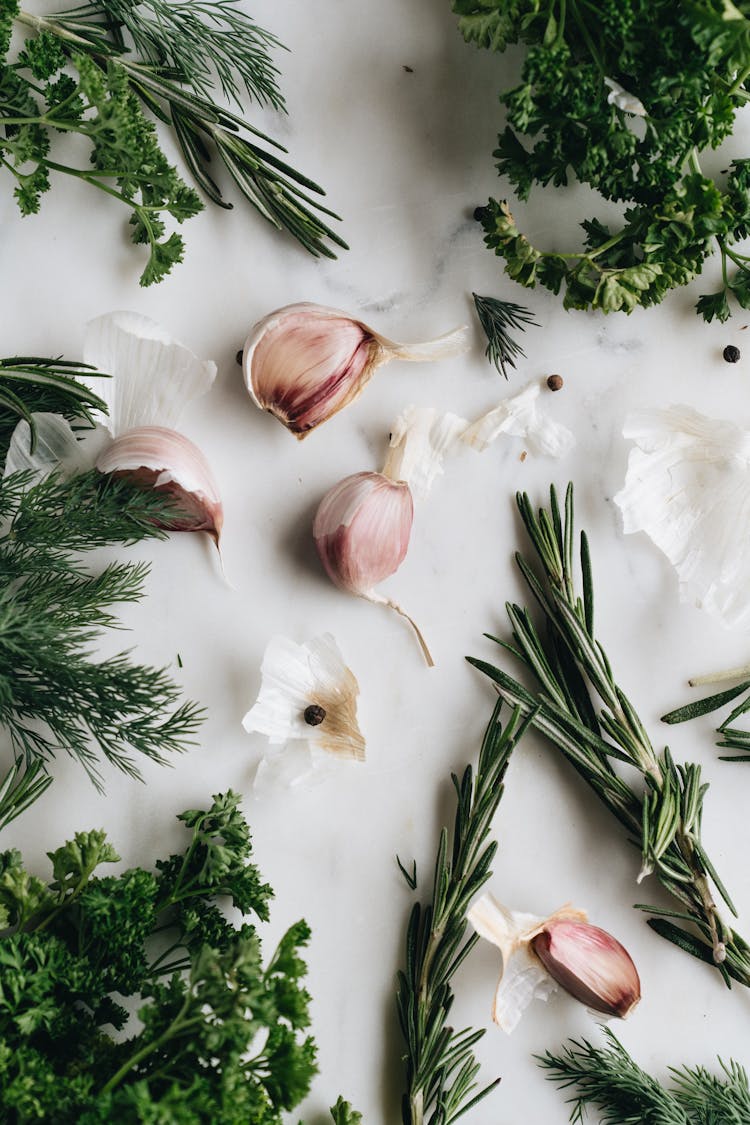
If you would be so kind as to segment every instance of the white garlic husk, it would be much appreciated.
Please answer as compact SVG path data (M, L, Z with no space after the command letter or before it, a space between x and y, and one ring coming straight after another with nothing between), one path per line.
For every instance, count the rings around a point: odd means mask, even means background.
M365 758L365 742L358 724L357 712L358 682L345 662L333 635L325 633L301 645L283 636L272 637L266 648L261 666L261 684L258 699L242 720L245 731L266 734L271 747L282 748L266 753L259 766L255 781L261 786L275 779L294 784L306 778L312 770L325 773L325 764L335 761L363 762Z
M4 478L19 472L29 474L30 484L39 482L54 472L67 479L93 469L100 452L111 443L111 437L107 429L101 425L76 433L67 420L60 415L44 412L32 413L35 436L33 443L31 428L25 419L20 420L13 431L4 467Z
M625 90L619 83L608 77L604 77L604 83L609 89L609 93L607 99L608 104L613 105L625 112L637 116L647 117L647 111L642 102L639 98Z
M424 362L456 355L468 349L467 329L462 327L435 340L415 345L403 345L388 339L360 320L340 310L305 302L280 308L257 323L245 342L242 360L246 387L258 407L271 413L300 439L358 397L377 368L393 359Z
M521 437L530 451L557 458L564 456L575 446L575 437L567 428L550 416L539 404L543 381L536 381L510 396L472 422L450 412L442 413L434 408L410 406L397 418L390 431L390 446L383 471L387 475L408 483L415 498L420 499L428 494L436 478L444 472L444 459L467 446L481 453L501 435Z
M750 627L750 554L746 548L750 534L750 432L731 421L710 418L684 405L675 406L640 410L627 417L623 435L637 444L630 452L624 488L614 497L622 515L625 534L645 531L677 570L681 600L699 605L729 628Z

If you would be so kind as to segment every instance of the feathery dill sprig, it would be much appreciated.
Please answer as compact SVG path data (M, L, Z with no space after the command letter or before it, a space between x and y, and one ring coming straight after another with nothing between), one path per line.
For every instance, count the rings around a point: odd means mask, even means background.
M470 662L490 678L503 699L531 721L571 763L642 850L641 878L653 873L678 903L675 911L641 904L639 908L662 917L648 919L652 929L693 955L716 966L728 986L733 979L750 988L750 945L725 922L714 901L717 893L733 915L737 911L701 841L701 823L706 789L698 764L676 764L667 748L660 755L655 751L637 712L614 678L612 666L594 631L593 579L587 536L582 532L580 546L581 592L575 576L573 492L569 485L562 512L554 486L550 491L550 507L535 512L526 494L517 494L518 508L535 557L534 564L518 553L515 560L536 604L542 627L537 627L534 611L509 602L506 607L513 634L509 642L494 638L535 681L532 689L486 661L470 658Z
M500 720L501 700L497 702L481 748L476 775L469 764L461 777L452 775L457 801L452 837L446 826L441 831L434 872L431 901L414 904L407 926L405 968L398 973L397 1004L399 1020L406 1047L406 1088L402 1100L403 1125L449 1125L493 1090L501 1079L476 1092L479 1067L472 1049L485 1033L483 1029L454 1030L448 1023L453 997L451 979L479 938L475 933L466 938L467 924L466 913L471 901L489 878L498 843L489 840L492 821L502 796L504 776L513 750L531 719L521 720L518 708L503 727ZM397 861L412 891L417 887L416 864L411 874Z
M117 562L94 574L85 567L78 554L111 543L133 543L147 537L164 535L153 524L169 515L170 500L92 473L65 481L53 476L30 486L29 474L15 474L0 482L0 519L5 530L0 534L0 724L15 761L27 766L27 784L40 779L39 768L62 750L80 761L96 785L100 785L99 754L132 777L138 777L137 755L160 762L189 745L202 717L202 709L192 702L178 702L180 693L167 671L133 663L126 652L97 662L89 655L103 628L117 627L113 604L141 599L148 568L143 563ZM25 794L17 788L23 777L21 767L0 786L0 825Z
M485 355L503 377L508 378L507 367L515 368L515 360L518 356L525 357L525 352L510 334L510 330L524 331L527 325L538 325L529 309L512 302L495 298L485 297L472 293L477 315L488 341Z
M604 1047L598 1047L586 1040L572 1040L557 1053L547 1052L536 1059L549 1073L548 1078L566 1091L572 1088L570 1122L583 1123L585 1109L597 1109L602 1125L630 1125L634 1122L652 1121L664 1125L706 1125L710 1122L739 1123L750 1120L750 1088L746 1071L735 1061L725 1064L720 1060L721 1076L714 1075L703 1067L670 1068L671 1088L666 1088L638 1066L613 1033L602 1027L606 1042Z

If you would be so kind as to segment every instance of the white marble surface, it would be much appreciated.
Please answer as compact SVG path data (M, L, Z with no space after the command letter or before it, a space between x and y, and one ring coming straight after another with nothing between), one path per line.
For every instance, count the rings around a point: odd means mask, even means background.
M155 290L138 289L139 255L126 242L117 208L74 185L56 185L36 218L18 218L6 187L0 197L1 351L80 354L84 322L112 308L133 308L157 319L220 369L215 391L189 409L183 429L206 451L221 484L226 504L225 563L234 591L223 585L201 537L183 535L130 552L153 563L146 604L122 612L133 633L107 638L107 651L132 643L140 660L170 664L188 693L210 709L198 747L168 769L144 768L145 786L108 771L106 796L98 796L71 761L58 760L54 788L7 837L41 866L45 852L76 829L105 824L126 863L147 862L179 841L174 814L231 785L245 794L259 864L277 893L267 942L300 915L313 926L309 978L321 1070L301 1115L314 1122L342 1091L373 1124L398 1122L402 1053L394 1011L394 980L411 900L393 856L414 857L426 877L434 854L437 828L451 809L448 774L474 758L493 701L487 684L464 663L464 654L498 655L481 633L505 628L502 603L520 592L510 557L520 540L511 497L521 487L542 501L550 481L575 480L579 518L590 532L597 580L599 631L624 685L660 746L668 737L676 757L700 759L709 782L704 837L739 905L741 930L750 931L745 790L750 791L750 768L717 762L709 720L666 732L657 717L687 699L686 676L748 659L749 638L725 632L696 608L679 605L674 573L644 537L622 538L612 497L623 481L627 452L621 421L633 405L681 402L750 424L747 358L732 368L720 360L725 343L744 343L742 315L725 327L700 323L691 308L705 284L674 294L663 307L627 318L565 313L556 298L517 290L482 244L471 210L491 193L502 194L490 156L500 121L494 94L507 80L497 60L462 45L448 4L424 0L314 0L294 5L247 0L247 7L292 49L280 59L291 118L267 123L288 143L295 164L325 184L352 249L334 262L315 262L244 209L206 212L186 225L187 261ZM750 997L657 938L630 904L651 893L634 885L639 859L571 770L546 746L531 736L515 756L495 828L500 848L490 889L509 904L542 913L572 899L628 946L641 971L644 1001L618 1033L644 1066L663 1076L667 1064L734 1056L745 1062ZM347 473L380 467L390 423L408 402L437 406L471 417L527 382L556 370L566 388L544 404L578 436L577 450L562 463L522 455L519 439L502 440L481 456L465 452L418 510L409 557L387 588L419 619L438 664L427 671L406 627L394 616L337 592L324 578L311 544L311 517L324 490ZM526 358L506 386L484 360L478 329L468 356L426 368L395 364L382 371L358 402L300 445L249 401L233 358L252 323L275 306L306 299L349 309L391 336L414 341L471 321L471 289L528 303L542 324L525 335ZM360 720L368 740L368 764L344 768L323 786L254 800L250 783L264 740L244 733L239 722L258 691L261 654L271 633L302 639L325 630L333 631L362 686ZM489 1027L479 1049L486 1080L502 1074L501 1088L468 1119L479 1125L533 1121L564 1125L568 1111L530 1057L572 1035L597 1034L586 1012L564 996L533 1008L511 1039L489 1024L489 1010L498 967L492 948L478 948L457 979L456 1022ZM569 241L586 192L540 194L524 210L535 236Z

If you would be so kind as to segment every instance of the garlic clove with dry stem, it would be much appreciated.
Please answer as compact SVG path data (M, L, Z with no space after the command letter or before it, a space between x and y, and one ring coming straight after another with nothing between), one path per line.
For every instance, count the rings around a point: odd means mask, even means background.
M207 531L218 547L223 521L223 509L218 487L205 456L195 444L183 435L173 430L157 426L148 426L129 430L109 444L97 458L96 468L102 473L126 478L137 486L167 493L175 499L177 510L175 516L159 526L176 531Z
M413 518L413 499L408 485L377 472L360 472L343 479L324 496L317 510L313 525L313 535L320 559L329 577L339 588L377 604L393 609L407 620L413 629L429 667L434 664L421 632L411 617L393 600L377 593L375 587L395 572L403 561L407 553Z
M408 346L389 340L364 323L342 311L310 303L298 303L279 309L256 324L243 348L243 370L246 386L257 406L273 414L300 440L358 396L376 369L392 359L422 362L454 355L467 349L467 331L462 328L430 342Z

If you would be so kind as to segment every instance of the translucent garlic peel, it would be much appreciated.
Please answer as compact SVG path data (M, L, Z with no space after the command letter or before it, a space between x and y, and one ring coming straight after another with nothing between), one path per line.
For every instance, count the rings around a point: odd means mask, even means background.
M466 329L461 329L428 343L406 346L387 339L363 322L340 310L303 301L277 310L258 322L246 340L243 351L243 372L246 386L257 406L273 414L300 440L317 426L331 417L359 395L377 367L395 358L420 362L457 354L466 349Z
M462 441L480 453L501 434L522 437L531 451L558 458L568 453L575 444L575 437L568 429L539 409L539 398L542 391L542 382L533 382L516 394L507 398L467 427L462 436Z
M171 429L176 428L186 404L210 390L216 375L216 364L200 359L150 318L131 312L115 312L93 319L87 326L84 343L84 360L112 378L97 381L97 391L108 405L107 424L113 436L118 437L130 429L156 425Z
M637 444L629 456L625 485L614 499L621 511L625 534L645 531L676 568L681 600L698 604L729 628L750 627L750 553L746 550L750 529L750 432L729 421L709 418L686 406L676 405L668 408L637 411L629 416L622 433Z
M82 432L80 440L66 419L60 415L40 412L32 415L35 427L36 441L33 452L31 446L31 431L27 420L21 420L17 425L11 438L4 469L4 478L16 472L31 472L35 480L40 480L55 472L68 478L93 469L101 449L111 441L108 431L100 426Z
M218 542L223 523L223 509L218 487L206 458L198 447L184 435L164 427L150 426L130 430L110 443L97 458L96 467L101 473L126 475L135 483L144 487L168 490L174 495L180 510L180 516L168 524L171 530L207 531Z
M282 636L272 638L265 651L261 669L261 687L257 701L242 720L246 732L256 731L266 735L272 745L279 746L294 740L304 740L312 747L339 758L363 761L365 757L365 742L357 722L357 699L359 688L355 677L347 666L333 637L326 633L302 645ZM309 726L304 719L305 708L315 703L326 711L325 720L317 726Z
M604 77L604 84L609 88L610 92L607 98L608 104L613 104L618 108L628 113L638 116L647 116L647 112L641 100L634 95L625 90L619 83L608 77Z
M547 1000L556 989L556 984L532 949L531 942L550 922L560 920L587 921L586 913L567 904L546 918L510 910L489 894L484 894L472 905L467 914L468 921L479 935L501 950L502 967L493 1002L492 1018L507 1034L511 1033L517 1025L523 1012L534 999Z
M397 419L391 429L390 446L383 470L384 475L408 484L415 498L423 498L428 494L436 478L442 474L445 457L465 445L481 453L502 434L521 437L532 451L559 458L575 446L575 436L565 427L547 415L538 404L542 383L536 382L503 400L500 404L471 423L452 413L441 413L433 408L408 407Z
M443 473L443 462L445 455L457 445L467 425L465 420L452 413L441 414L435 408L419 408L412 405L399 416L391 430L390 446L382 474L393 480L407 482L415 499L422 499L428 494L436 477Z

